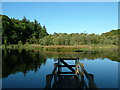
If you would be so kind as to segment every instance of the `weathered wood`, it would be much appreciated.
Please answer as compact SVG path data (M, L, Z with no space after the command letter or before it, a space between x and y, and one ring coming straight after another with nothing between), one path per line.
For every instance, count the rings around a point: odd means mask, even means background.
M93 74L89 74L90 78L94 81L94 75ZM91 83L90 81L89 84L89 88L92 88Z
M75 72L60 72L60 74L75 74Z
M86 70L84 68L84 64L79 62L79 58L58 58L58 63L56 63L54 64L54 68L52 72L52 74L47 75L46 78L47 82L46 80L46 88L52 88L56 88L60 85L63 85L63 87L65 86L66 88L65 82L64 84L65 79L64 81L65 78L63 76L63 78L59 78L62 76L59 74L63 74L64 75L65 73L67 78L68 75L69 77L69 75L66 74L72 74L74 76L69 79L68 77L67 79L69 80L66 80L68 82L70 80L71 80L75 79L73 77L76 75L78 79L75 81L81 86L79 87L86 88L90 88L97 89L97 87L94 82L94 75L90 74L88 74ZM75 60L75 65L70 65L65 62L65 60ZM70 69L72 72L62 72L62 68L61 70L62 67L66 67ZM86 76L87 80L88 78L89 83L87 85L84 79L84 76ZM54 81L52 85L52 87L51 87L51 83L53 78L54 75ZM57 68L58 66L58 73L56 73ZM60 79L61 82L60 84L58 84ZM71 67L75 67L75 69L73 68ZM65 65L60 65L63 64ZM61 80L62 79L62 82Z
M79 63L79 61L76 65L76 75L78 73L82 76L84 76L84 72L82 68L81 69L81 65L84 69L84 64L83 63Z
M59 75L62 76L75 76L75 74L70 74L72 75L63 74L65 75Z
M75 73L77 76L79 80L82 87L82 88L86 87L84 88L88 88L87 85L84 80L84 72L79 69L80 65L79 66L79 61L77 59L75 62L76 66L76 70ZM83 66L85 65L81 63L82 67Z
M88 88L86 83L85 82L83 77L85 77L78 74L77 76L79 80L82 87L83 89L85 85L85 88ZM79 78L79 76L80 76L80 77Z
M84 68L82 64L80 63L79 63L81 67L85 74L85 75L89 81L91 85L91 88L97 88L96 84L94 82L87 72Z
M47 83L46 88L51 88L51 82L54 74L57 68L58 64L59 63L55 63L54 66L54 70L53 68L52 74L47 75L46 78L47 81L45 82Z
M62 62L58 61L58 73L59 75L61 71L62 73L62 67L60 67L61 63Z
M70 88L74 88L72 89L77 88L81 88L77 77L76 75L72 76L68 75L60 75L58 83L58 87L56 88L60 89L58 88L62 89L66 88L64 89Z
M63 65L59 65L59 67L68 67L64 65ZM75 67L77 65L69 65L69 67Z
M75 62L75 74L78 74L79 72L78 66L79 64L78 65L79 61L77 59Z
M46 77L46 88L50 88L51 82L51 74L48 74Z
M57 82L57 74L58 73L54 74L54 82L52 86L52 88L56 88Z
M72 67L68 67L70 66L65 62L66 61L60 60L63 64L73 72L75 72L75 71Z

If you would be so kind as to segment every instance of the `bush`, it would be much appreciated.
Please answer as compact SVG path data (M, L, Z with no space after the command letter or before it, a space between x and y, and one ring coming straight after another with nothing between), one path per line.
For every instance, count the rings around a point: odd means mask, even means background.
M20 40L18 43L18 45L23 45L22 41Z
M24 44L27 45L31 43L27 42Z

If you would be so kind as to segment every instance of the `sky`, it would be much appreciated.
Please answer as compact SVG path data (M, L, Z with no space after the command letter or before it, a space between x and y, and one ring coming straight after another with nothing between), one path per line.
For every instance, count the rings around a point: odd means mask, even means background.
M100 34L105 32L109 32L109 31L114 29L118 29L118 3L116 2L76 2L3 2L2 5L2 14L9 16L11 18L21 19L25 16L27 18L32 21L35 19L37 19L43 27L43 25L45 25L49 34L53 34L54 32L59 33L80 33L85 32L91 34L91 33Z
M14 0L2 0L0 1L7 2L119 2L119 0L16 0L18 1Z

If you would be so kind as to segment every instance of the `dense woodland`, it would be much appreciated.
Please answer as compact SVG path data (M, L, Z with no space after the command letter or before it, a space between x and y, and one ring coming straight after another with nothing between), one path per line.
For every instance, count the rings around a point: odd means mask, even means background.
M43 27L37 20L31 21L29 20L25 17L21 20L13 18L9 18L9 17L4 15L0 15L0 18L2 18L2 24L1 23L0 25L2 25L2 45L3 44L7 45L12 44L32 44L49 45L88 45L92 44L107 45L118 45L118 36L120 33L120 29L116 30L112 30L109 32L103 33L100 35L95 34L79 33L73 33L69 34L65 33L60 33L48 34L45 25ZM57 33L57 30L56 31Z
M21 20L16 19L12 18L11 19L8 17L4 15L0 17L2 17L2 30L3 28L2 33L2 44L17 44L21 43L19 44L31 43L29 44L37 43L39 39L42 39L43 37L48 35L48 33L46 32L46 28L44 25L43 28L37 20L35 20L32 22L30 22L30 21L25 18L27 17L23 17L23 19Z

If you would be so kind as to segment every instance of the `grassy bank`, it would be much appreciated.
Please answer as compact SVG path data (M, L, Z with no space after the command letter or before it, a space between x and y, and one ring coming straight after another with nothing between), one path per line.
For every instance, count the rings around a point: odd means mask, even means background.
M55 45L48 46L36 45L30 44L32 45L7 45L5 48L5 45L0 46L4 49L6 48L9 49L20 49L35 50L50 51L64 52L68 52L83 51L90 51L93 50L91 51L96 50L94 51L101 50L117 50L118 48L118 46L112 45L83 45L69 46L62 45L54 46Z

